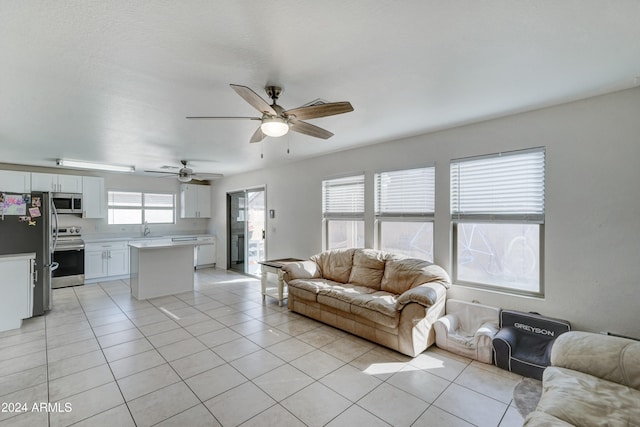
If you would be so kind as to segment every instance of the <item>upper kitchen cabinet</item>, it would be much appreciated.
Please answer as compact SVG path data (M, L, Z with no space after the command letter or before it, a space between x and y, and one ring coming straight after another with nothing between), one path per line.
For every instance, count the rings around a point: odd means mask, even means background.
M211 214L211 186L205 185L183 184L180 187L180 199L181 203L180 208L180 218L210 218Z
M67 193L82 193L82 176L72 175L53 174L43 173L31 173L31 187L32 191L58 192Z
M82 183L83 205L83 218L106 218L106 196L104 178L100 177L96 177L82 176Z
M17 193L29 193L31 190L31 177L29 172L16 171L0 170L0 192Z

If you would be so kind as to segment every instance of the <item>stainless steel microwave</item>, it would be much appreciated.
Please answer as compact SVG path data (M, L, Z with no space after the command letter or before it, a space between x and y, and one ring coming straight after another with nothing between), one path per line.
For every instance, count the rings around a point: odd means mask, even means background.
M82 194L76 193L52 193L52 202L58 214L75 214L82 215Z

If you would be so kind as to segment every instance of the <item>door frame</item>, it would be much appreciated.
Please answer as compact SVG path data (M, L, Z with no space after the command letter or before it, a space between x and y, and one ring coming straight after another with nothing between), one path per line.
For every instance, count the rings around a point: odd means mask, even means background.
M232 208L231 203L233 194L244 193L245 199L245 209L247 208L248 202L246 197L248 192L263 191L264 193L264 222L265 226L264 233L264 255L265 259L268 259L267 228L267 221L268 217L267 210L267 186L264 184L233 190L226 191L226 224L227 246L227 250L226 265L228 270L231 270L231 250L232 240L231 223L230 223ZM251 275L247 273L248 267L248 251L249 239L247 238L248 234L248 214L245 212L244 231L245 235L244 244L244 265L243 274L249 275L253 277L259 277L261 276Z

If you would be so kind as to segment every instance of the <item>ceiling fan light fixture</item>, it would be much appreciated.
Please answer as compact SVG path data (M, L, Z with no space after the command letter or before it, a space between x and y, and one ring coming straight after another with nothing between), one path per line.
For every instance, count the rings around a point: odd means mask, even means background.
M279 117L273 117L271 118L266 118L262 120L261 129L264 134L271 137L279 137L287 134L289 130L289 126L287 122L283 119Z
M183 183L187 183L191 181L192 179L191 175L184 175L180 174L179 176L178 174L178 180Z

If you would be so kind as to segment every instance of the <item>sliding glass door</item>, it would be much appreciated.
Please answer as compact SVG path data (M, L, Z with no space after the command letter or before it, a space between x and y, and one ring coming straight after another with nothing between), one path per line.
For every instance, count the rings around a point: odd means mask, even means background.
M265 201L265 188L254 188L227 194L228 228L228 255L227 268L241 273L259 276L261 272L258 262L265 259L266 236L265 227L266 218Z

